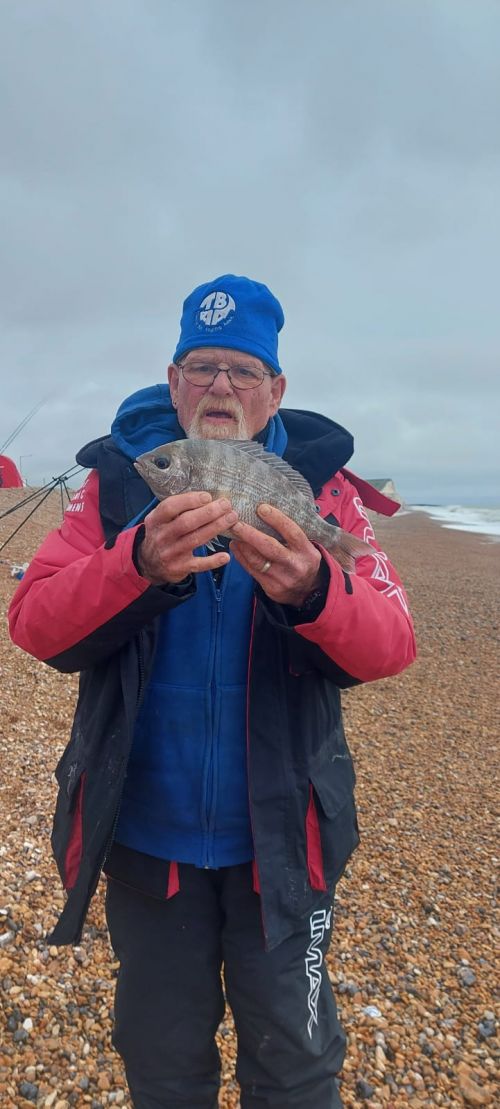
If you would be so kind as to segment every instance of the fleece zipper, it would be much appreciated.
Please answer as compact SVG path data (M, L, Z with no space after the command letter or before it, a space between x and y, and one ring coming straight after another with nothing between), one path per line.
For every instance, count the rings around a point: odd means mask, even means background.
M215 867L214 842L218 795L219 739L222 694L219 681L221 664L222 613L224 596L230 572L230 564L225 567L221 582L218 586L212 574L210 578L214 597L214 611L215 619L211 647L210 672L210 706L207 715L207 740L203 783L202 822L205 836L203 866L207 868Z

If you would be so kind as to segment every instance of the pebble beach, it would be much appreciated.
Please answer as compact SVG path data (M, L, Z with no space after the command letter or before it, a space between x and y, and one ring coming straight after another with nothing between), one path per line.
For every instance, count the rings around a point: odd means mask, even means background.
M344 1105L381 1109L498 1105L498 932L496 871L500 852L494 811L498 806L498 646L500 627L500 545L484 536L448 531L423 513L411 512L389 520L374 517L376 536L396 565L407 588L416 625L419 656L417 663L401 676L348 691L343 697L347 737L355 760L361 843L337 889L333 938L327 962L349 1044L340 1088ZM121 1061L111 1047L113 992L117 969L104 924L102 882L79 948L48 947L45 938L64 902L50 848L50 828L55 796L54 767L67 742L76 694L77 677L58 674L11 646L3 619L0 634L2 713L0 719L0 1109L104 1109L112 1105L131 1106ZM0 554L0 588L3 613L15 588L10 565L28 561L46 532L60 522L60 502L54 494ZM220 1097L221 1109L236 1109L240 1102L234 1077L235 1037L229 1012L219 1031L223 1084ZM23 514L19 512L0 521L0 543L11 533ZM0 490L0 513L19 500L24 491Z

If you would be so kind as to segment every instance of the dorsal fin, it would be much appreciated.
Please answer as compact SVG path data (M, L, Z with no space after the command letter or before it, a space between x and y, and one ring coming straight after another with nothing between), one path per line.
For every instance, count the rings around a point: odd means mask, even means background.
M266 451L262 444L252 440L236 440L228 439L223 441L219 440L218 445L223 443L239 450L250 456L255 460L261 461L279 472L293 485L295 489L310 500L314 500L314 495L311 487L303 475L296 470L280 457L270 452Z

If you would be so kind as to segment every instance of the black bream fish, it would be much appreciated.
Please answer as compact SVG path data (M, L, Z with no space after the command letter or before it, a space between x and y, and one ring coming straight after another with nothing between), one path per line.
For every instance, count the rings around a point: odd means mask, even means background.
M139 455L134 466L158 499L162 500L172 495L190 491L207 491L215 498L226 497L242 521L283 542L283 538L257 515L257 507L263 503L269 503L294 520L312 542L322 544L345 570L353 570L354 558L373 553L372 549L366 542L336 526L325 522L317 513L313 491L304 477L281 458L267 451L257 442L245 440L184 439L159 446L155 450ZM231 528L225 534L232 537Z

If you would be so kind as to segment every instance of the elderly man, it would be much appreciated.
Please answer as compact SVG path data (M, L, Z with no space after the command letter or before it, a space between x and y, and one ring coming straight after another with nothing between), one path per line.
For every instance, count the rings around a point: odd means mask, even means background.
M122 403L109 435L86 446L76 457L92 471L66 512L62 527L43 542L13 600L9 616L15 643L61 671L82 671L72 738L56 770L60 789L54 821L53 846L68 900L50 942L77 942L102 868L107 875L107 917L112 944L120 963L116 995L114 1043L123 1058L135 1109L213 1109L217 1104L220 1064L214 1037L224 1011L222 973L238 1036L237 1072L243 1109L330 1109L341 1105L337 1081L346 1048L324 962L331 932L333 891L358 840L353 794L354 770L342 727L339 689L400 672L414 657L413 630L401 582L374 538L362 501L384 510L384 498L342 469L353 451L351 436L331 420L310 412L279 410L286 383L278 359L278 334L284 322L281 306L265 285L228 274L195 289L184 303L179 342L168 371L169 383L143 389ZM300 471L313 487L319 513L372 544L350 575L274 506L259 508L283 543L239 521L230 502L197 489L171 497L151 509L151 494L132 464L140 453L184 437L255 439Z

